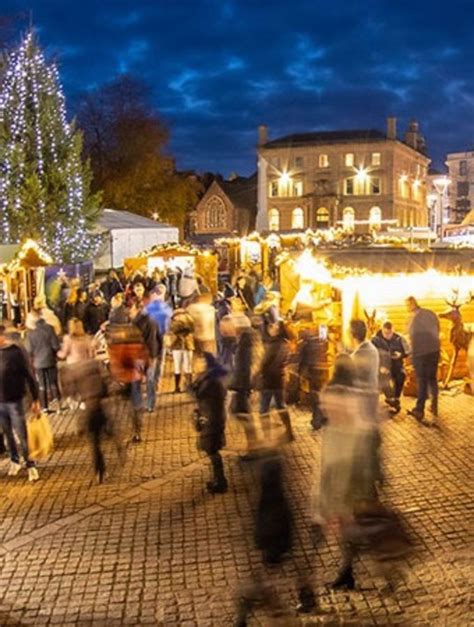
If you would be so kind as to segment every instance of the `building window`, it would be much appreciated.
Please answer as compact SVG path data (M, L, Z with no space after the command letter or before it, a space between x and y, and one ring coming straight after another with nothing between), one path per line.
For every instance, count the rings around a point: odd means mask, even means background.
M292 184L292 195L295 196L302 196L303 194L303 182L301 181L293 181Z
M343 226L344 230L348 231L352 231L354 230L355 218L355 213L353 208L351 207L346 207L343 211Z
M268 211L269 229L271 231L279 231L280 225L280 214L278 209L274 208L273 208Z
M317 229L325 229L329 228L329 213L328 209L324 207L319 207L316 212L316 225Z
M371 156L371 165L374 166L380 166L381 164L381 153L379 152L373 152Z
M302 157L295 157L294 162L294 167L297 169L303 169L304 167L304 158Z
M304 212L302 208L298 207L292 211L292 229L304 229Z
M380 207L375 206L370 209L369 218L369 224L372 229L380 230L381 226L382 218L382 213Z
M217 196L213 196L206 205L205 212L204 223L206 229L225 229L227 226L227 213L223 200Z
M318 162L319 168L325 168L329 167L329 159L327 154L320 154L319 157Z
M354 193L354 177L349 177L344 180L344 194L347 195L353 195Z
M378 177L371 177L369 178L370 190L370 194L380 194L381 192L381 187L380 178Z
M404 174L400 176L399 180L399 184L400 196L403 198L409 198L409 191L410 187L408 177L408 176Z
M462 176L467 176L467 161L465 160L461 160L459 163L459 175Z
M345 156L345 166L348 167L354 167L355 160L355 156L354 153L346 153Z
M269 196L272 197L277 197L278 195L278 181L271 181L269 185Z
M457 197L468 197L469 195L469 182L465 181L460 181L462 182L457 182Z

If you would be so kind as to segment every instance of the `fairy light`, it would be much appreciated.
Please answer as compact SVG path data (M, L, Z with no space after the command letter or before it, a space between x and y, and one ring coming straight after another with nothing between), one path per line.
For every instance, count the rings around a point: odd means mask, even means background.
M0 181L0 240L6 243L16 243L25 236L36 236L57 261L88 259L94 254L100 242L99 238L91 236L88 232L92 220L85 211L91 204L89 196L89 175L82 162L81 155L82 146L80 133L67 120L65 100L57 66L47 62L37 43L34 33L30 30L17 49L10 53L0 90ZM35 206L28 211L37 213L34 217L26 214L23 199L34 194ZM36 183L31 188L33 177Z

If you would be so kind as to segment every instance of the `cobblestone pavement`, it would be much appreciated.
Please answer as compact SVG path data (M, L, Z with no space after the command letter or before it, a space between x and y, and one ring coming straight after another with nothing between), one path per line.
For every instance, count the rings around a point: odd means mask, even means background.
M105 485L94 483L87 441L76 434L76 418L69 414L55 417L56 448L51 458L40 466L41 481L31 486L23 474L14 478L7 477L7 460L0 461L0 625L232 625L235 591L256 576L264 576L281 600L286 615L271 619L268 608L256 608L250 625L469 625L473 618L470 593L472 585L472 547L468 543L468 526L472 518L472 433L474 398L463 395L441 396L439 428L428 428L418 424L403 413L383 426L386 481L383 497L400 511L415 543L415 552L405 559L396 590L388 590L375 562L365 555L356 563L356 577L360 586L354 593L329 592L325 584L334 577L340 557L339 545L331 538L314 550L309 533L308 505L319 459L320 435L308 429L309 415L304 409L292 409L297 439L285 451L289 496L294 508L297 532L293 557L274 569L263 570L260 553L254 548L252 515L255 505L255 466L240 462L236 453L244 447L239 425L230 419L225 463L230 485L228 494L211 496L204 490L209 471L207 459L198 454L191 422L192 402L186 395L162 394L157 412L145 418L144 442L129 448L125 463L119 462L111 440L105 446L110 469ZM311 575L320 603L318 613L298 619L292 608L296 607L296 578ZM118 422L126 421L125 413L120 409Z

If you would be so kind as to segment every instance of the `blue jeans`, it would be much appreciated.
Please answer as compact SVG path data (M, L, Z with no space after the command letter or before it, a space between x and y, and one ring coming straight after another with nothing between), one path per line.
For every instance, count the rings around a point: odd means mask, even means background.
M11 460L13 463L20 463L20 457L16 440L15 441L15 434L18 439L21 452L27 467L31 467L35 466L35 462L29 459L26 419L22 400L18 402L0 403L0 417L6 438Z
M146 407L151 410L155 408L156 400L156 390L160 372L160 360L155 357L150 363L146 371ZM141 387L141 380L132 382L131 387L131 395L132 405L135 410L139 410L143 409L143 403Z

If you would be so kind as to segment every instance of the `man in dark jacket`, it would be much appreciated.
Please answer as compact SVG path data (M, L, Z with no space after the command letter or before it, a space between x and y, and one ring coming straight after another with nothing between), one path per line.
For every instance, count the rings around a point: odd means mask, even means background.
M268 441L270 422L270 406L273 399L286 432L283 439L288 442L293 441L294 437L291 426L290 415L285 403L285 372L289 356L288 339L282 320L276 322L265 322L262 331L262 336L264 348L264 354L261 366L260 383L261 388L260 403L260 415L265 436Z
M60 396L58 382L57 363L57 359L56 355L60 347L59 339L50 325L36 314L30 314L34 327L27 334L25 343L25 347L29 355L38 380L41 404L42 408L49 413L48 404L48 397L50 391L51 393L51 398L59 402Z
M7 441L11 460L8 474L12 476L17 475L21 468L17 440L28 471L28 477L30 481L36 481L39 477L35 464L29 457L26 420L23 405L23 401L28 387L33 401L32 410L36 413L40 409L38 399L38 386L28 364L26 355L22 349L8 338L4 326L0 324L0 416Z
M417 399L416 406L408 413L421 422L424 417L424 410L429 390L432 396L431 410L434 416L438 416L438 386L437 375L440 352L440 343L439 334L440 330L439 319L433 311L421 308L414 297L409 297L406 302L408 310L411 314L408 328L410 338L412 361L415 371L417 383Z
M148 363L146 369L146 409L150 414L155 410L156 398L156 389L158 380L162 342L158 327L145 310L143 304L137 302L132 305L130 309L130 318L132 322L141 332L148 355ZM135 409L139 410L143 409L141 390L141 382L137 381L132 384L132 398Z
M407 344L403 337L394 331L391 321L386 321L383 326L372 339L372 342L379 352L382 389L385 394L387 404L391 406L396 414L401 410L400 399L406 377L404 367L404 360L407 356L409 351Z
M206 364L206 370L197 378L192 387L198 402L198 407L196 419L196 428L199 433L199 448L209 456L213 471L213 479L207 483L207 490L213 494L227 492L228 485L225 476L222 458L219 451L225 446L226 404L226 389L223 381L227 374L227 370L223 368L211 353L204 353Z
M90 302L86 306L84 317L84 326L87 333L94 335L98 332L102 324L108 320L109 307L103 298L101 292L97 291L92 294Z
M110 303L112 299L116 294L124 291L117 274L115 270L110 269L107 276L107 279L102 283L101 288L107 303L111 304Z

